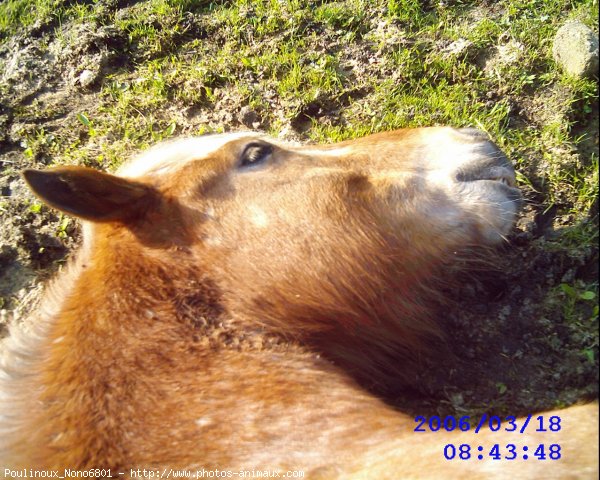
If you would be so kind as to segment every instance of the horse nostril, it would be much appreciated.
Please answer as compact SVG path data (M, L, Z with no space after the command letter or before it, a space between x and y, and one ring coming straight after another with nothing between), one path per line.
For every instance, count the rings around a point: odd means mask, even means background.
M498 181L510 187L516 187L515 171L511 163L499 148L493 143L486 138L485 141L478 142L470 152L470 156L456 171L455 177L458 182L469 182L481 180ZM469 133L473 132L482 133L476 130L468 129Z
M491 166L487 163L479 164L473 163L461 168L457 173L455 178L459 182L470 182L482 180L497 181L514 188L516 187L516 181L514 169L509 164L500 166Z

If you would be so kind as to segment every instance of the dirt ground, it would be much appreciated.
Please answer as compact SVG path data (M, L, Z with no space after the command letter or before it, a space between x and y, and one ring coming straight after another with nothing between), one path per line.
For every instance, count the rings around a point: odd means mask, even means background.
M598 328L597 301L585 301L580 294L561 290L560 284L593 284L598 279L598 247L555 248L554 240L575 227L572 218L554 208L548 209L544 195L524 187L526 202L506 246L500 249L495 266L460 276L459 286L451 292L457 303L453 308L440 314L440 322L445 325L455 359L425 367L415 376L413 388L395 394L394 401L419 413L470 413L491 412L517 415L598 398ZM75 44L60 48L53 43L56 24L41 24L29 27L0 46L0 57L5 68L0 73L0 289L1 306L0 336L6 336L9 322L19 322L36 303L43 282L59 270L79 242L79 226L53 211L34 202L18 173L24 168L45 166L53 161L51 135L82 142L86 140L86 130L75 115L84 110L92 116L100 103L101 78L92 88L83 88L76 82L82 66L99 62L102 77L136 62L135 53L123 54L122 44L126 41L117 30L106 27L92 31L82 29ZM247 119L236 114L225 117L221 108L182 115L178 124L182 132L191 131L201 122L225 124L231 130L246 129ZM589 119L579 127L587 139L570 154L588 158L591 152L598 156L598 107L596 103ZM522 128L539 120L539 105L531 98L515 98L514 129ZM25 138L43 127L47 149L42 145L33 156L27 156ZM358 67L368 73L374 67L368 56L356 49L348 52ZM316 104L304 112L334 121L338 112ZM592 229L598 226L598 201L584 219ZM292 128L296 137L303 139L302 114ZM222 98L222 108L235 108L235 100ZM536 179L533 159L529 173Z

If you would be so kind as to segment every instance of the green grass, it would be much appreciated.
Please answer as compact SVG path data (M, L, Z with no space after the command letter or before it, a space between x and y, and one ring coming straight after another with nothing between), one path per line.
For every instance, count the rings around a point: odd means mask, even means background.
M275 136L287 131L308 142L334 142L395 128L435 125L473 126L487 131L516 166L518 183L538 216L553 215L548 236L534 239L522 251L530 256L549 254L559 262L595 257L589 253L598 251L598 147L590 139L593 117L598 113L598 79L576 80L564 74L552 60L552 43L556 30L568 19L578 19L598 32L598 0L502 0L484 3L474 0L421 1L417 0L215 0L149 0L132 3L120 11L108 2L53 0L5 0L0 3L0 46L10 48L12 38L33 33L44 53L56 55L76 49L82 32L94 32L108 26L117 30L120 45L117 52L127 60L109 67L94 90L72 95L75 100L49 104L37 98L11 107L13 137L19 139L23 156L33 164L79 164L113 170L132 155L156 142L173 137L245 129L238 117L242 107L250 107L260 119L260 128ZM598 282L578 273L550 284L531 285L532 291L540 291L548 319L561 320L578 346L582 362L596 362L598 346ZM68 237L73 225L61 218L54 234L60 238ZM80 62L66 58L77 72L94 64L89 55ZM18 85L0 84L3 105ZM35 203L25 208L44 216L48 208ZM498 395L506 394L507 385L497 382ZM0 214L8 209L8 201L0 201ZM0 77L6 64L0 58Z
M599 313L598 302L598 295L599 291L597 282L587 283L577 279L573 284L562 283L550 292L548 306L561 311L564 322L571 330L575 340L581 347L579 353L582 360L592 363L597 362L596 353L598 349L598 317Z
M188 127L180 112L190 108L203 111L248 105L260 115L263 128L275 135L300 115L308 116L309 128L299 134L312 141L336 141L386 129L437 124L479 127L489 132L520 168L522 184L542 192L549 206L554 206L566 214L583 216L597 196L597 157L584 159L574 154L580 140L577 132L585 125L598 101L595 80L575 81L562 74L551 59L551 39L562 21L575 17L597 29L597 0L504 0L497 2L492 15L479 13L480 1L421 2L416 0L353 0L312 2L299 0L239 0L227 1L151 0L132 4L126 11L117 11L97 2L46 0L8 0L0 4L0 41L33 24L49 22L48 45L57 39L69 44L69 24L86 23L96 27L113 24L126 39L131 64L104 77L94 112L74 112L88 114L92 125L82 125L73 114L71 126L79 135L37 129L25 133L26 155L51 155L58 162L82 162L115 167L132 152L172 135L239 128L234 122ZM541 98L532 118L518 118L518 129L514 124L515 113ZM32 104L16 114L45 116ZM319 107L338 110L334 118L318 113ZM514 57L508 60L497 59L502 47ZM452 53L452 42L463 42L465 49Z
M32 24L38 19L44 19L50 17L57 6L62 3L61 1L43 0L5 0L0 6L0 39L4 38L18 31L19 28L28 26Z

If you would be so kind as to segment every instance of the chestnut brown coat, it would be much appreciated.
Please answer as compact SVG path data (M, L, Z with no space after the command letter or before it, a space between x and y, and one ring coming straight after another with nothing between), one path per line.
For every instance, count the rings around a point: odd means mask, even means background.
M577 406L560 412L564 427L552 440L563 448L561 461L444 460L443 449L447 443L479 445L548 443L547 435L533 432L518 437L508 433L414 433L415 419L388 406L368 391L364 385L383 386L406 373L410 361L439 333L430 308L439 295L434 278L440 264L451 262L454 252L467 246L499 243L512 227L520 197L511 165L483 133L470 129L430 128L384 133L335 145L295 147L249 132L167 142L129 163L112 175L80 167L62 167L23 174L35 193L48 204L83 220L84 242L74 261L50 286L40 311L28 321L29 329L13 329L0 369L0 464L3 468L76 469L103 468L130 478L132 469L222 470L303 471L306 478L512 478L598 478L597 406Z

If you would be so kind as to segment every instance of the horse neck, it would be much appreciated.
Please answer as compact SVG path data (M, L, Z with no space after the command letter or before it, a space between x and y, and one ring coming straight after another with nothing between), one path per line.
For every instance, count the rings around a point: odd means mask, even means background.
M33 319L33 332L23 332L9 349L11 359L1 367L12 375L0 384L0 401L6 399L12 417L0 424L0 430L20 431L19 438L8 435L0 444L0 460L5 447L11 450L11 459L26 458L52 459L55 465L84 465L76 458L84 450L99 451L108 458L123 458L123 454L111 439L119 436L132 415L123 407L134 408L137 401L128 380L150 385L157 368L167 369L177 364L184 364L181 357L194 348L198 350L198 338L202 337L201 328L209 328L221 314L217 289L189 266L185 251L153 251L140 245L133 236L115 229L111 235L96 236L84 245L74 263L52 283L49 294L42 305L41 316Z

